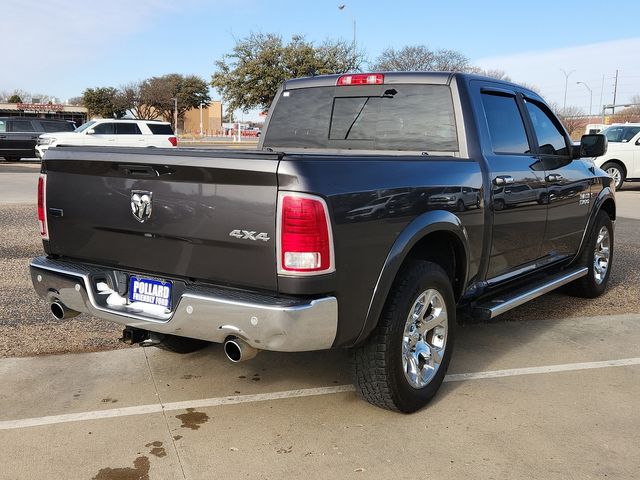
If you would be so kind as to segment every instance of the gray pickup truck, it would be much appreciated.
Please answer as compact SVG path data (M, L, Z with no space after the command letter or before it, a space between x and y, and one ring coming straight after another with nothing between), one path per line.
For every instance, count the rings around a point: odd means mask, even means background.
M439 388L451 359L458 315L487 320L561 286L575 295L591 298L604 293L611 271L616 210L611 178L590 160L606 152L606 138L587 134L577 147L540 96L518 85L466 74L432 73L383 73L318 76L287 81L276 94L257 151L134 149L67 147L50 149L43 160L38 192L38 216L46 255L31 260L31 275L36 290L59 319L85 313L124 325L124 340L186 353L212 342L221 343L232 362L249 359L262 349L287 352L350 347L354 380L360 394L375 405L408 413L423 407Z

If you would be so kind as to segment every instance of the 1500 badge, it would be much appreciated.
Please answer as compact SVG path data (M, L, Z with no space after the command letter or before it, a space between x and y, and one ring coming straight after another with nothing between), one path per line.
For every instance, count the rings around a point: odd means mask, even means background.
M270 238L267 233L261 232L263 233L258 233L254 231L241 230L237 229L233 230L229 233L229 236L240 239L256 241L259 240L266 242L270 240Z
M591 193L581 193L580 196L579 205L589 205L590 203Z

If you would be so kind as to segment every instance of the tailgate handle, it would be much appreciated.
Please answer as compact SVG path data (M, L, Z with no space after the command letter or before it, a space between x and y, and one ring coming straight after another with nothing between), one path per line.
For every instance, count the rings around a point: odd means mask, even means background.
M159 176L158 172L154 168L150 166L138 165L118 165L118 170L122 172L127 175L146 176Z

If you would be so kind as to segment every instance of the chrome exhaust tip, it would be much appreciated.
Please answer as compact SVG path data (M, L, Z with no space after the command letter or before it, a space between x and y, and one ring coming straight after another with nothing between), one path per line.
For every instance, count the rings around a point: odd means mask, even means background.
M52 314L57 320L61 320L71 318L78 316L80 312L67 308L65 305L58 301L50 303L50 310Z
M224 351L228 359L232 362L236 363L252 359L256 356L259 350L256 349L243 340L233 337L225 341L224 346Z

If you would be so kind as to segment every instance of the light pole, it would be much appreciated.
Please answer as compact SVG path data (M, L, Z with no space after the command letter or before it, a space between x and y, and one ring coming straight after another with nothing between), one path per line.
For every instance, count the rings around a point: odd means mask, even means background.
M565 88L564 95L563 110L566 111L566 103L568 84L568 80L569 76L576 70L571 70L571 71L567 73L564 69L560 69L563 73L565 76Z
M349 10L349 13L351 17L353 25L353 33L352 44L351 48L353 53L353 68L355 68L356 56L356 22L355 17L351 13ZM339 11L344 11L346 8L346 4L342 4L338 6Z
M174 120L174 132L176 136L178 135L178 131L177 127L178 121L177 123L178 118L177 107L177 97L175 97L170 99L174 101Z
M591 116L592 112L592 89L585 83L581 81L577 81L576 84L582 84L588 90L590 95L590 99L589 116Z
M204 103L202 102L201 101L199 105L200 111L200 134L201 138L204 137L203 126L203 107Z

